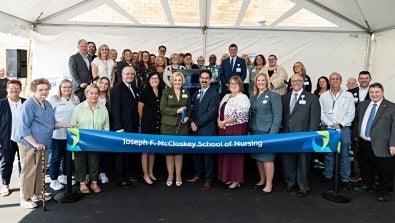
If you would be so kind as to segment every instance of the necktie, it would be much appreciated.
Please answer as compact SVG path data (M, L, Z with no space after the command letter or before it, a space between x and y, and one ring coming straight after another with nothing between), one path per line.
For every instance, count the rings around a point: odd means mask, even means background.
M135 99L135 95L131 86L132 85L128 85L128 87L132 94Z
M202 99L205 92L206 91L201 91L200 99L199 101L200 103Z
M370 133L373 121L375 116L377 104L373 104L372 107L370 114L368 118L368 119L365 130L365 135L366 137L370 137Z
M298 99L297 96L299 95L296 93L294 93L294 96L291 102L290 107L290 112L291 114L295 106Z
M231 66L233 70L234 62L234 58L232 56L231 61Z

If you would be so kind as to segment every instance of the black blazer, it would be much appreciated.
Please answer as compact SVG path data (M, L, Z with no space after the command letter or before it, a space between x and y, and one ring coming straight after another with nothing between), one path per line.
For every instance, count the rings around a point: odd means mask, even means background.
M209 87L204 94L200 102L200 97L196 99L193 109L191 119L196 125L198 129L196 133L198 135L217 135L217 116L219 108L220 101L220 97L218 92L211 87Z
M0 143L2 147L0 147L0 150L6 149L10 149L11 147L11 134L12 120L12 116L11 109L9 105L8 98L4 98L0 100ZM23 103L27 99L21 98L21 102Z
M354 98L354 102L356 110L357 110L358 105L361 101L359 99L359 89L361 88L358 87L348 90L353 96ZM363 100L370 100L369 93L367 93L365 99Z
M124 129L125 132L132 132L137 133L139 124L139 117L137 108L138 102L138 97L137 90L133 85L132 88L135 95L134 98L132 93L127 86L122 80L112 88L110 93L111 97L111 110L113 129L116 131Z
M304 90L303 90L300 96L298 101L295 106L293 111L290 115L290 103L292 95L292 92L289 92L283 95L282 96L283 111L282 124L282 132L297 132L314 131L319 129L320 120L321 114L320 109L320 105L318 97ZM303 94L305 96L303 100L302 99ZM305 103L300 101L305 101Z

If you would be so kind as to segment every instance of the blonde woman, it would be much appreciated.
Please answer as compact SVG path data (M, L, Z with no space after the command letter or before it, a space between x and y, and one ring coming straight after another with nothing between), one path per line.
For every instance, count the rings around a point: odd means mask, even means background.
M99 92L99 88L95 85L89 85L85 90L86 101L83 102L76 107L72 115L71 122L75 127L80 128L90 129L97 130L109 130L109 116L106 108L98 102ZM96 193L102 192L100 187L99 187L97 182L99 174L99 152L75 152L75 169L76 178L80 183L80 189L81 193L86 194L90 192L85 182L87 171L87 165L89 172L89 179L91 182L90 188Z
M115 69L114 71L115 64L114 60L109 57L109 48L106 44L102 44L99 48L98 50L97 57L93 60L91 64L92 68L92 77L95 78L98 76L100 77L104 76L108 77L111 81L111 85L114 85L115 81Z
M167 135L188 135L188 123L191 113L190 95L188 91L182 89L182 87L185 83L185 78L181 72L176 72L172 74L170 79L171 87L163 90L162 97L160 103L160 110L162 115L161 122L160 133ZM168 177L166 183L167 186L171 186L173 184L174 176L174 170L175 168L176 180L176 186L182 186L182 178L181 174L183 162L183 154L166 154L166 162L168 173ZM181 119L183 111L185 110L186 115L185 119Z
M49 98L49 101L54 111L55 118L56 124L64 126L61 128L55 129L52 136L51 153L50 165L49 172L51 180L50 187L51 188L56 191L65 188L62 184L66 184L67 181L65 161L65 156L67 147L66 142L67 137L65 128L73 126L70 123L72 114L75 108L80 102L77 96L73 94L73 89L71 80L62 80L59 84L59 88L57 94ZM62 159L64 160L62 164L62 175L58 181L59 170ZM75 184L74 180L71 184Z

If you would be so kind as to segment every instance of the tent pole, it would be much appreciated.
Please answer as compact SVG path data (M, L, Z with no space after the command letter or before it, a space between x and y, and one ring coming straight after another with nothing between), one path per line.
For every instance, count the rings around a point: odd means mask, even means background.
M370 34L369 32L369 37L367 39L367 43L366 56L365 61L364 70L369 70L370 68L370 59L371 55L372 41L374 41L374 34L372 31Z

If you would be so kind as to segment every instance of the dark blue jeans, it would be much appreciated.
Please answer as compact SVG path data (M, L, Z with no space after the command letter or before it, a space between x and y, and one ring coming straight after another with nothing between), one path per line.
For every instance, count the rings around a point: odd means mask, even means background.
M19 175L21 170L19 152L17 143L11 141L11 148L9 149L4 149L0 148L0 173L2 180L2 185L9 185L12 172L14 159L16 153L18 156L18 165Z
M50 150L51 150L51 154L49 172L51 180L57 180L59 173L60 165L63 158L65 162L62 162L62 172L65 176L66 175L65 158L66 151L67 147L66 140L54 139L52 139L52 144Z

